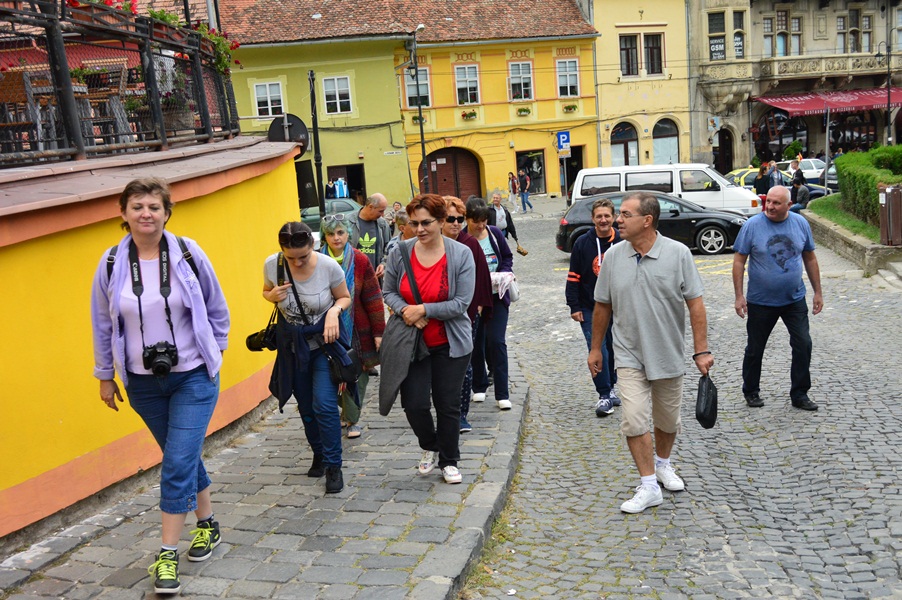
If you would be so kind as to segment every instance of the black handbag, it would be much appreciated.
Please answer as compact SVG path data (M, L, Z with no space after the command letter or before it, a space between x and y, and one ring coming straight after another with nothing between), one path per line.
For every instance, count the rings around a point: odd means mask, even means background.
M247 349L253 352L258 352L266 349L272 351L276 350L276 320L279 307L275 306L266 327L260 331L247 336L246 341Z
M353 348L346 350L347 355L351 361L349 365L343 365L340 359L333 356L324 346L324 350L329 366L330 375L333 383L338 384L344 383L349 384L355 384L362 373L362 364L359 358L357 351Z
M708 375L702 375L699 380L696 407L696 418L703 428L708 429L712 428L716 424L718 407L717 402L717 389L714 383Z

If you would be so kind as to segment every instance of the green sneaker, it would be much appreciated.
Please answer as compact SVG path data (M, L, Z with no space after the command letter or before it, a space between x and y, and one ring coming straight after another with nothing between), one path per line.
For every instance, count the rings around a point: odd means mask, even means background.
M207 560L211 557L213 550L221 541L221 536L218 522L214 521L199 522L196 529L190 532L194 537L187 555L188 560L194 562L199 562Z
M154 590L156 594L178 594L181 589L178 564L179 559L177 551L167 550L161 550L156 560L148 569L148 573L154 577Z

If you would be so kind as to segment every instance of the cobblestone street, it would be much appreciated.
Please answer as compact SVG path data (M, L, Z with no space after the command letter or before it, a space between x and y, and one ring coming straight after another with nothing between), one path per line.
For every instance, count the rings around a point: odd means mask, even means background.
M530 256L514 261L523 296L511 314L508 338L530 387L530 402L517 477L499 534L505 537L474 571L464 598L575 598L901 598L902 488L894 440L899 440L902 388L896 348L902 332L902 294L878 277L867 279L855 275L856 266L818 247L826 310L810 319L814 349L811 398L821 405L816 414L789 407L789 345L785 327L778 323L768 345L762 380L763 409L746 408L741 392L741 364L745 341L745 323L734 313L731 274L732 254L694 257L705 282L710 346L717 360L711 375L719 387L720 413L716 428L704 431L694 418L694 393L697 371L688 372L684 393L683 428L672 456L678 473L686 480L686 492L664 492L664 504L638 515L624 515L618 508L639 483L635 465L619 438L620 409L606 419L594 417L595 394L587 371L585 342L563 299L569 256L553 247L558 218L523 218L516 225Z

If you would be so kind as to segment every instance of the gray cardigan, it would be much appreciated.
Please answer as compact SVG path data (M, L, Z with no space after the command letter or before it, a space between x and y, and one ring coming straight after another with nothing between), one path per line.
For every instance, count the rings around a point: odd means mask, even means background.
M443 320L450 347L450 356L454 358L464 356L472 352L473 346L471 321L467 315L467 309L473 297L475 282L475 265L472 253L468 247L446 237L442 237L444 244L447 261L449 288L449 298L446 302L424 303L427 318ZM388 256L385 270L383 292L385 303L399 316L403 308L408 305L399 293L400 278L405 272L400 246L405 244L410 252L417 240L407 240L399 243Z

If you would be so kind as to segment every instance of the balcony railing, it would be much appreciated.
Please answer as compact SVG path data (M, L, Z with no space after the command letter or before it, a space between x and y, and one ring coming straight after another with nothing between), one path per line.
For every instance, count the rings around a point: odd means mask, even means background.
M199 143L237 135L239 128L234 96L229 78L216 68L216 49L203 34L97 4L82 4L77 9L49 0L0 0L0 167L84 158L99 154L139 152L166 148L174 144Z
M845 76L878 75L886 72L887 68L885 55L878 58L873 54L864 53L842 54L820 56L803 56L779 57L763 59L759 62L760 79L789 78L805 78L825 76L830 77ZM894 55L893 60L893 67L898 69L899 63Z

